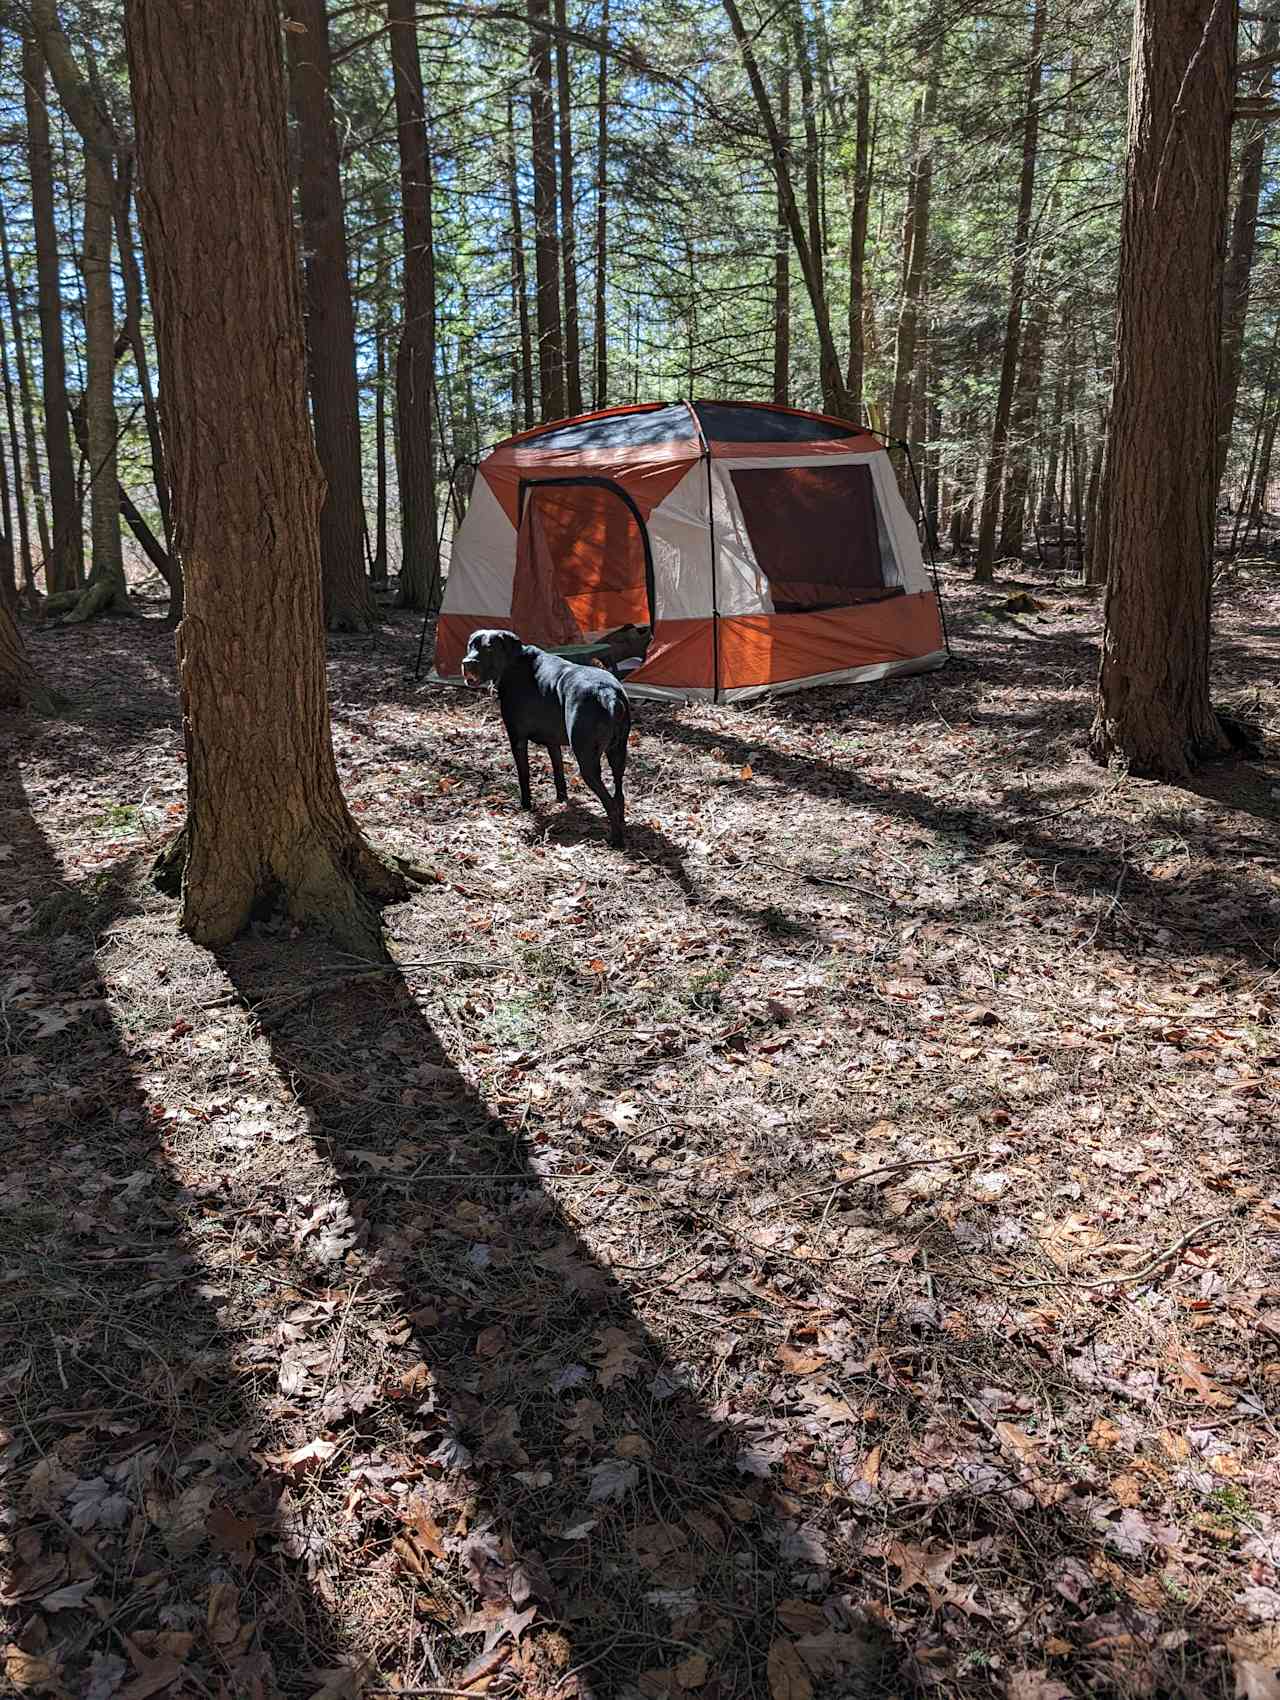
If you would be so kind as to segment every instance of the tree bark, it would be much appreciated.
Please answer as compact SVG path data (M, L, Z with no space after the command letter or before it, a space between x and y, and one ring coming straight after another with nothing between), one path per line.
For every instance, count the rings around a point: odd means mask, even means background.
M133 238L131 212L132 186L132 158L127 156L121 162L117 183L115 214L116 235L126 307L125 333L133 356L143 403L144 417L152 459L152 477L166 550L173 548L168 479L159 412L151 376L143 328L143 280ZM170 608L169 619L174 625L181 616L181 574L176 572L172 585L178 602Z
M593 407L605 407L608 390L607 316L608 156L608 66L609 0L602 0L600 31L601 43L597 75L597 124L594 363Z
M571 82L565 0L554 0L554 17L557 28L556 49L557 94L559 126L559 178L561 257L564 287L564 320L566 399L568 413L575 416L584 410L581 374L581 343L576 264L575 204L572 127Z
M103 611L130 612L124 570L117 465L118 424L114 402L115 332L111 262L115 185L110 161L88 144L84 150L85 206L82 251L86 321L85 336L87 379L85 414L87 428L92 566L86 589L66 618L75 624Z
M866 254L871 192L870 148L871 136L870 79L864 67L859 65L857 72L855 150L850 225L850 288L848 325L849 355L846 381L851 405L859 417L863 410L864 373L866 364L865 327L866 292L865 285Z
M55 214L44 58L34 34L23 37L23 82L35 247L45 441L52 526L51 546L46 555L46 590L53 594L72 590L83 581L83 537L71 442L63 335L60 269Z
M435 475L435 435L434 406L436 323L435 280L432 229L432 171L417 31L416 0L388 0L399 149L402 215L404 233L403 318L396 360L396 394L402 546L398 606L425 612L439 604L440 573Z
M42 559L50 554L50 537L43 491L41 484L30 374L23 324L9 246L4 205L0 200L0 257L13 340L18 402L21 417L27 481L32 496ZM34 563L28 539L23 558L24 585L30 593L34 586ZM13 464L18 465L16 448Z
M1045 337L1047 333L1049 312L1049 293L1043 284L1034 295L1023 340L1011 420L1008 468L1003 498L1000 552L1005 557L1019 557L1023 551L1033 442L1038 417Z
M787 222L811 306L819 348L821 382L825 408L836 417L852 421L857 419L833 338L822 271L822 253L812 250L786 166L786 150L755 53L735 0L721 0L738 48L770 149L771 160Z
M386 396L386 344L387 330L380 313L375 332L375 536L372 578L376 583L383 584L388 576L388 488Z
M975 579L983 583L993 579L997 529L1004 480L1010 417L1013 404L1029 255L1029 245L1038 147L1040 102L1043 68L1042 48L1046 8L1045 0L1035 0L1031 31L1030 60L1024 110L1022 161L1014 236L1012 268L1001 369L991 447L981 506Z
M1236 52L1236 7L1213 0L1136 0L1129 91L1128 151L1122 223L1114 381L1102 491L1109 571L1102 658L1091 752L1100 763L1121 757L1132 771L1183 780L1194 762L1224 750L1227 741L1209 700L1210 601L1215 530L1215 430L1219 397L1221 290Z
M2 488L6 538L5 559L0 565L4 578L4 591L15 608L18 596L18 573L20 565L23 585L29 587L34 580L27 512L23 484L23 459L14 394L14 382L10 367L7 333L0 315L0 370L2 374L5 414L9 440L9 463L13 468L12 493L9 487L8 468L0 464L0 484ZM14 551L14 524L16 520L18 551ZM3 230L3 213L0 209L0 230ZM0 450L0 463L4 461L4 452Z
M557 185L550 40L547 29L549 18L548 0L527 0L530 30L530 91L535 235L536 306L540 408L543 420L562 418L566 411L564 345L560 301L560 246L557 227Z
M61 698L44 684L30 660L11 609L4 599L0 597L0 707L23 709L42 715L52 715L61 705Z
M933 130L944 40L940 34L930 60L925 88L917 98L915 121L915 145L904 224L903 289L895 342L894 379L889 418L889 434L892 439L906 440L910 429L910 413L922 303L927 286L933 159ZM895 464L904 498L914 506L910 474L902 451L895 451Z
M345 807L332 750L326 689L318 525L324 485L307 420L302 310L293 248L279 16L273 0L241 0L237 6L192 7L183 0L126 0L125 26L140 172L142 230L149 271L173 481L175 523L187 579L187 608L179 636L179 670L187 750L188 812L182 871L183 925L199 943L218 946L238 934L262 899L279 895L295 919L325 926L342 946L366 957L384 954L372 897L402 890L370 853Z
M1267 132L1266 123L1253 123L1241 148L1239 189L1233 215L1223 283L1223 317L1221 370L1217 425L1217 455L1215 469L1215 506L1230 449L1241 370L1244 335L1257 242L1258 219ZM1264 24L1259 43L1260 57L1273 56L1280 41L1280 23L1270 18ZM1255 92L1264 99L1271 84L1272 70L1267 68Z
M776 192L777 224L775 233L773 371L772 395L775 403L787 406L790 398L790 243L781 188ZM779 80L778 108L780 133L785 146L789 149L791 116L790 86L791 80L790 66L784 61Z
M532 428L535 420L533 361L522 209L518 177L513 100L509 98L507 104L507 162L511 231L513 321L518 328L518 346L513 355L513 410L519 398L523 403L523 425L513 424L513 431Z
M303 241L308 374L312 421L317 451L327 487L320 518L320 548L326 624L331 631L369 630L372 612L363 557L364 513L355 335L337 139L330 92L331 58L326 0L289 0L286 36L291 100L298 133L298 181Z

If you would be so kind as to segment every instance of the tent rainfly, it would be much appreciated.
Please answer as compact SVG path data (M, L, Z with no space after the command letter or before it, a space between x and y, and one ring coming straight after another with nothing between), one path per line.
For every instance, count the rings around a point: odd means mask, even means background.
M481 459L469 507L456 536L437 634L435 676L456 677L470 633L484 627L508 628L541 647L587 654L597 644L620 660L627 691L637 697L734 701L821 684L870 680L939 667L947 657L939 600L883 444L856 426L824 415L759 403L697 402L611 408L514 436Z

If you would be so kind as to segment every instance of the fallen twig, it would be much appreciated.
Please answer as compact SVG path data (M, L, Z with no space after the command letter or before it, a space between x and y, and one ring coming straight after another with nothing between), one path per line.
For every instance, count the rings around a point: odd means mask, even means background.
M828 1192L836 1193L843 1188L858 1185L869 1179L880 1175L927 1166L938 1166L957 1163L986 1155L985 1149L975 1149L943 1157L904 1160L878 1166L821 1187L790 1195L779 1201L779 1206L788 1205L811 1197L820 1196Z
M1226 1213L1206 1220L1194 1226L1157 1254L1138 1270L1123 1274L1081 1281L1070 1278L1052 1278L1009 1284L1010 1290L1038 1289L1064 1287L1079 1289L1095 1289L1115 1285L1124 1285L1144 1280L1156 1271L1159 1267L1211 1229L1231 1220L1231 1213ZM1102 1255L1110 1248L1102 1247L1097 1254Z

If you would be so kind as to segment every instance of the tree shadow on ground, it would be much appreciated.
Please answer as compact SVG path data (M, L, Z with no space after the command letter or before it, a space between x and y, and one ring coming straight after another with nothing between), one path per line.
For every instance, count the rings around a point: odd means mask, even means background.
M1236 856L1230 863L1176 883L1155 879L1131 862L1122 848L1074 840L1040 820L1004 808L947 803L902 784L882 785L863 776L852 761L846 768L833 760L772 748L754 728L741 734L721 728L707 728L672 716L650 720L646 734L674 745L743 762L750 760L758 774L821 800L841 799L855 806L909 819L933 833L959 834L973 847L1015 846L1022 859L1054 866L1056 893L1066 897L1107 893L1138 923L1139 933L1177 926L1188 941L1199 933L1206 953L1236 953L1247 961L1272 966L1275 956L1265 942L1274 890L1267 881L1251 878ZM1110 924L1097 932L1097 943L1126 952L1143 949L1142 937Z
M672 1201L670 1177L629 1133L601 1123L591 1160L538 1110L517 1069L488 1100L466 1079L467 995L431 986L432 1020L399 972L354 972L308 938L254 936L220 957L186 949L181 988L124 949L100 972L89 930L34 936L26 921L58 868L10 765L0 775L11 862L0 864L11 971L9 1081L16 1134L3 1177L7 1297L21 1321L4 1354L3 1391L17 1413L0 1445L0 1524L13 1549L6 1586L11 1661L52 1694L116 1688L254 1697L359 1694L361 1655L399 1684L564 1700L595 1694L735 1700L783 1692L861 1695L1005 1696L1021 1586L1036 1587L1037 1627L1097 1693L1217 1697L1228 1690L1213 1610L1164 1592L1149 1567L1159 1556L1105 1491L1106 1464L1088 1460L1079 1366L1066 1376L1044 1320L990 1289L997 1247L930 1220L885 1224L886 1257L929 1240L941 1289L922 1311L885 1288L838 1297L843 1257L806 1260L739 1239L717 1211L715 1175ZM122 1033L105 1000L153 970L168 1013ZM618 1187L663 1208L659 1226L607 1230ZM1001 1448L996 1422L1032 1415L1044 1448L1020 1463ZM801 1355L822 1338L821 1369L779 1375L778 1351ZM1070 1447L1077 1493L1063 1493L1054 1447ZM661 1348L645 1316L688 1343L678 1356ZM716 1402L729 1359L740 1365L734 1402ZM835 1220L876 1225L851 1197ZM124 890L98 932L129 919ZM48 1033L52 1009L80 1024Z

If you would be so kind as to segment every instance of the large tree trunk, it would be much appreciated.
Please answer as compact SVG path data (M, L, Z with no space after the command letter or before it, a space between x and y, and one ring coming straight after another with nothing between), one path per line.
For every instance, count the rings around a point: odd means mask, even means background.
M564 285L564 321L566 404L569 415L579 415L584 409L581 375L581 344L576 265L576 229L572 129L571 82L565 0L554 0L554 16L557 29L556 46L557 91L559 128L559 178L561 257Z
M557 226L557 191L554 110L552 95L551 48L547 27L549 16L548 0L528 0L528 17L530 26L531 124L534 201L539 400L543 420L563 418L566 408L563 335L560 302L560 247Z
M609 0L602 0L600 31L601 44L597 75L596 239L595 268L594 376L593 406L600 409L606 405L608 382L607 326L606 311L607 260L608 122L608 64Z
M532 428L535 418L532 340L528 297L527 270L515 134L514 101L509 98L507 104L507 167L511 231L511 280L513 320L518 330L518 347L513 350L513 413L519 400L523 403L522 423L513 424L513 431Z
M769 146L771 163L812 311L818 344L824 407L835 416L852 421L857 418L833 338L822 269L823 257L820 248L815 250L807 234L787 168L787 152L753 46L735 0L721 0L738 48Z
M1217 452L1215 468L1215 505L1230 448L1241 369L1243 345L1255 251L1267 129L1266 123L1253 123L1241 149L1239 190L1232 219L1230 241L1223 282L1222 350L1217 425ZM1280 23L1270 18L1264 23L1259 42L1259 57L1273 57L1280 39ZM1268 66L1255 93L1265 98L1274 70Z
M432 220L432 172L417 32L416 0L388 0L399 148L404 252L403 281L404 310L396 364L397 443L402 545L398 605L424 612L439 603L440 569L434 457L434 409L436 315Z
M1182 779L1195 761L1224 749L1225 739L1209 700L1210 601L1215 524L1215 431L1219 393L1220 297L1228 189L1236 43L1235 6L1206 0L1136 0L1129 91L1128 152L1122 224L1114 383L1101 495L1109 573L1097 712L1090 743L1095 760L1124 759L1131 771Z
M177 534L186 574L188 607L179 635L179 670L187 750L188 806L182 891L184 926L199 943L220 945L243 929L260 899L279 894L297 920L319 922L345 947L368 957L383 954L379 925L368 895L390 896L396 885L368 850L342 800L333 754L327 706L318 527L324 485L306 417L303 321L292 237L280 26L274 0L192 8L181 0L126 0L125 24L140 169L140 204L166 413Z
M316 447L327 488L320 518L320 546L326 624L330 630L359 631L370 628L372 613L363 558L364 516L354 318L350 286L337 137L330 95L331 60L326 0L289 0L290 23L286 30L291 99L298 130L298 179L305 266L305 296L309 392Z
M58 695L46 687L29 659L21 634L9 605L0 596L0 707L24 709L40 714L53 714L61 704Z
M776 193L777 217L773 302L773 371L772 396L775 403L786 407L790 399L790 244L782 192L779 187ZM790 65L784 60L779 80L778 112L780 133L788 150L791 118L790 86L791 80Z
M52 594L72 590L83 581L83 538L71 440L63 336L60 267L56 228L44 58L34 34L23 37L23 83L35 246L45 442L52 524L52 544L46 556L46 590Z
M1022 160L1013 249L1013 259L1000 378L990 452L982 497L975 578L986 583L993 578L997 529L1003 488L1009 429L1017 372L1022 313L1025 293L1038 145L1040 102L1043 69L1042 46L1045 22L1045 0L1035 0L1031 31L1030 58L1024 112Z
M32 395L23 324L9 246L4 205L0 200L0 259L13 339L18 401L21 414L27 483L33 497L41 555L46 558L50 551L50 536L40 475ZM24 584L30 592L34 583L34 565L28 538L23 551ZM18 451L14 448L15 478L21 488ZM25 504L20 502L20 512L25 513Z
M915 147L908 190L903 243L903 289L895 342L894 375L888 430L891 439L906 440L910 429L910 413L923 299L927 286L933 159L934 122L942 54L942 39L940 35L930 62L925 88L917 98L915 118ZM904 498L914 506L914 496L905 456L895 450L895 464Z
M866 363L865 330L866 291L865 286L866 253L871 193L870 149L871 145L871 112L870 79L864 67L860 64L857 71L855 149L850 220L850 286L848 324L849 351L847 373L847 387L851 404L859 418L863 409L864 376Z

